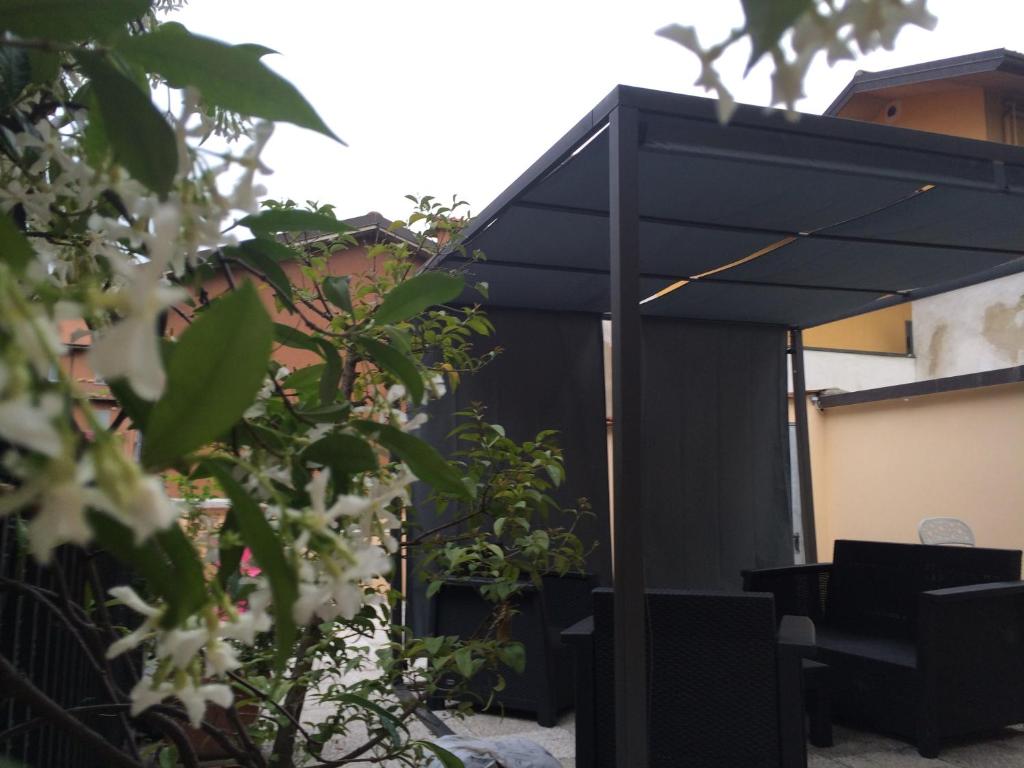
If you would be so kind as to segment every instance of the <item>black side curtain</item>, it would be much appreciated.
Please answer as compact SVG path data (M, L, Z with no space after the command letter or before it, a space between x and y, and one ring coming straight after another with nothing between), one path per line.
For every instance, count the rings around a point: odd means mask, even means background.
M700 323L647 317L643 321L644 546L647 587L723 589L740 589L740 569L792 564L792 528L788 490L789 468L785 329L775 327Z
M503 348L500 355L476 374L464 376L457 390L431 405L428 421L418 434L449 456L457 447L447 434L455 424L455 412L469 408L474 401L485 404L487 421L503 425L509 437L519 442L530 439L543 429L555 429L565 457L566 481L554 495L563 507L575 507L580 496L589 499L594 517L585 519L576 530L584 544L598 544L586 565L599 585L611 584L608 496L607 449L603 378L603 346L600 317L595 315L488 308L487 313L497 330L494 336L480 340L479 349ZM407 622L418 632L430 632L429 602L425 598L425 587L416 577L415 552L410 557ZM443 517L423 501L423 489L414 487L413 498L417 523L423 530L444 522ZM556 526L567 522L554 519L549 522Z

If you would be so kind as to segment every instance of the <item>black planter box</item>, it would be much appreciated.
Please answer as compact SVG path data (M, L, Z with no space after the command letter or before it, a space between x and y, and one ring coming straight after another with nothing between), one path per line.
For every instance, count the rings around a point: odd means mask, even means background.
M560 634L562 630L591 614L592 577L588 574L568 574L564 576L551 575L542 577L543 589L527 581L511 600L516 612L509 622L508 638L524 644L526 663L522 676L507 666L500 670L506 684L504 690L492 694L495 679L495 673L480 673L471 683L474 705L482 707L490 700L492 707L535 716L538 724L547 727L555 726L559 713L573 704L573 665L570 648L562 642ZM470 637L484 630L496 605L482 598L478 589L488 582L483 579L454 579L445 582L432 601L432 635ZM448 688L460 682L453 673L441 680L442 688ZM432 703L436 708L444 702L436 700Z

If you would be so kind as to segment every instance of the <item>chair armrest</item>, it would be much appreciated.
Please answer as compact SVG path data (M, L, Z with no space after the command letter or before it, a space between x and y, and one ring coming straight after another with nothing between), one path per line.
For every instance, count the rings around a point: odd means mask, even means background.
M917 634L918 664L923 687L922 698L931 709L931 717L949 728L955 724L963 732L1016 721L1024 715L1024 582L1014 581L970 585L929 591L920 593Z
M784 615L806 616L819 623L824 617L832 566L830 563L812 564L742 571L743 589L750 592L768 592L774 596L777 621Z
M561 633L562 642L569 644L578 644L582 642L590 642L592 639L594 628L593 616L589 616L566 628Z

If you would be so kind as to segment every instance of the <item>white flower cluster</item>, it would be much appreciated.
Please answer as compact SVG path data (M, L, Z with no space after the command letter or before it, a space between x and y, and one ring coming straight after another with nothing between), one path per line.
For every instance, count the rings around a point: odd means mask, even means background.
M400 523L388 508L396 498L407 502L407 487L417 479L404 467L385 483L376 482L369 486L365 495L339 494L331 505L327 505L326 493L330 477L330 469L322 470L307 487L312 506L306 511L285 510L284 514L302 529L293 546L301 561L300 570L299 598L293 608L295 623L306 625L316 616L326 621L335 618L352 619L366 604L374 601L375 595L367 588L371 581L386 576L392 568L391 556L398 548L392 532Z
M203 617L192 617L185 626L166 629L159 626L165 609L145 603L129 586L114 587L109 593L128 607L145 617L141 625L109 647L106 657L113 659L151 639L155 640L155 671L144 676L131 691L131 714L135 716L173 696L183 704L193 727L199 727L208 701L227 708L234 701L230 686L220 683L204 683L203 679L222 676L240 666L231 641L252 645L258 633L269 630L272 624L267 608L270 601L270 588L261 580L257 580L257 589L249 596L247 611L235 613L227 620L218 619L211 607Z
M17 133L0 128L16 153L0 156L0 214L22 216L31 237L32 259L20 270L6 257L0 261L0 327L6 340L0 350L0 437L23 451L5 456L6 470L22 481L17 490L0 496L0 516L32 505L38 510L28 528L31 550L44 563L54 547L64 543L86 544L91 537L85 509L104 511L132 529L139 541L172 524L178 515L163 490L161 479L146 475L124 455L98 420L85 394L63 372L66 351L61 328L78 328L78 335L92 335L88 361L95 374L108 380L125 379L139 397L155 401L165 389L165 375L159 348L158 316L186 296L167 282L167 273L179 275L205 251L230 241L222 232L231 211L255 212L262 188L255 184L256 172L269 172L258 158L272 131L270 122L257 125L253 142L239 158L223 157L215 168L201 161L187 140L208 134L207 119L190 93L174 123L182 161L175 187L164 201L113 164L87 162L85 146L86 114L61 112ZM229 196L219 193L216 180L233 166L243 170ZM40 301L39 297L60 292L59 302ZM83 433L93 432L92 440L81 440ZM71 224L84 220L86 229Z
M819 53L825 52L829 66L841 60L854 58L853 45L862 55L880 47L890 51L901 28L910 25L932 30L938 20L927 10L927 0L843 0L839 2L814 2L797 20L788 41L788 51L781 42L769 50L773 61L771 105L784 104L790 117L796 118L795 103L804 96L803 85L810 64ZM736 107L736 102L715 68L715 63L726 49L750 31L745 28L735 30L725 41L710 47L701 46L694 27L671 24L657 31L658 35L674 41L697 55L701 63L701 73L695 84L715 93L718 99L718 115L722 123L728 122Z

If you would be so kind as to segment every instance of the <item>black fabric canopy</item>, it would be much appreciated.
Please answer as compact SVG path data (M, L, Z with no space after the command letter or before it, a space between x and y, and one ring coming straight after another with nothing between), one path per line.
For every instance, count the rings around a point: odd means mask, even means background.
M706 320L751 322L804 328L1024 269L1024 149L834 118L803 116L793 124L780 112L742 106L728 126L718 124L712 100L619 86L469 225L465 241L468 250L481 249L487 260L470 266L471 275L491 285L490 305L603 313L609 311L609 167L608 114L619 105L635 107L639 115L639 264L643 298L671 289L643 305L643 314ZM434 260L450 267L465 257L449 252Z

